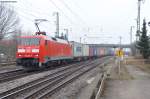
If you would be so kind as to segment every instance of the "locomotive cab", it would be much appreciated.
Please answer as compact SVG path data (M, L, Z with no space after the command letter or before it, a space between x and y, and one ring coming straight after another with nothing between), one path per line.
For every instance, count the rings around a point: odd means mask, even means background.
M19 37L18 40L17 52L16 55L17 59L17 63L18 65L22 65L23 67L32 68L30 67L35 67L37 68L40 64L40 54L41 56L40 48L43 47L39 45L42 45L39 43L42 43L42 36L26 36L22 37Z

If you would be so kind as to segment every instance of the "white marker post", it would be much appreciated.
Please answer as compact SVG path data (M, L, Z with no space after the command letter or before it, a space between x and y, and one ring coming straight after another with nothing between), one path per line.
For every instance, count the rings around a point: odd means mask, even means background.
M123 61L123 56L124 54L122 50L120 48L119 53L119 65L118 63L119 67L119 77L120 77L121 65L121 61Z
M121 62L121 57L119 57L118 60L118 70L119 76L120 78L120 74Z
M117 60L118 70L118 74L120 78L121 66L121 62L123 59L123 52L120 48L117 52Z
M120 75L121 63L121 43L122 37L121 36L119 37L120 41L120 48L118 52L118 55L119 59L118 57L119 61L119 62L118 66L119 64L118 68L119 66L119 72L118 70L119 76L120 79Z

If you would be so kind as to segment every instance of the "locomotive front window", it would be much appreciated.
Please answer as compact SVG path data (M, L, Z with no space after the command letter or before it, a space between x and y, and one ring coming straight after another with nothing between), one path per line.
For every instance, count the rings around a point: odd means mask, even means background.
M40 38L19 38L18 40L18 44L21 45L28 45L26 46L33 45L39 45L40 43Z

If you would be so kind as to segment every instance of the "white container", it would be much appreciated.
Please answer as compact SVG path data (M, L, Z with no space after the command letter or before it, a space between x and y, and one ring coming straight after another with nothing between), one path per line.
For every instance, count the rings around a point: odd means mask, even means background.
M89 56L89 45L83 44L83 57L85 57Z
M83 55L83 44L77 42L71 41L70 43L72 46L73 57L82 57Z

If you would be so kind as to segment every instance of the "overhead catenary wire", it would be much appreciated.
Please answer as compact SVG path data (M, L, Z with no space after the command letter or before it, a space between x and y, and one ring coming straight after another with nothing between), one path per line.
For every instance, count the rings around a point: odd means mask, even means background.
M34 25L34 20L38 18L45 18L45 16L47 16L46 18L50 19L48 20L49 23L50 21L49 20L51 20L51 18L54 18L50 16L47 15L49 14L45 14L43 15L42 13L42 17L40 13L39 15L39 12L35 13L34 12L29 10L30 9L27 5L26 7L22 2L19 2L19 6L15 6L16 9L20 9L22 10L18 12L19 16L20 19L24 19L28 21L33 23ZM27 8L29 9L26 9Z
M25 19L31 22L34 22L34 19L28 16L25 16L27 15L22 12L21 12L19 13L20 17L21 18Z
M22 9L21 10L19 13L23 13L24 15L33 17L34 18L38 18L38 15L36 15L32 13L29 12L29 11ZM19 9L21 7L15 7Z
M27 3L25 4L29 6L25 6L22 2L22 0L20 2L22 6L18 8L20 8L24 10L23 12L27 12L25 14L29 15L30 16L34 17L38 17L38 13L40 13L45 15L42 16L48 16L49 18L51 17L47 14L42 12L42 13L38 11L42 10L39 8L36 8L39 10L36 11L37 13L33 12L31 12L28 10L23 8L23 7L28 8L30 7L31 3L27 1L26 0ZM55 5L53 6L58 9L66 18L69 22L69 23L74 24L76 23L74 22L73 22L71 18L67 15L65 14L63 10L59 7L57 5L53 0L48 0L52 3L51 4ZM28 13L29 14L27 14L27 13ZM34 13L36 14L33 14Z
M37 13L37 10L34 10L34 12L32 11L31 13L31 10L29 10L30 7L26 6L23 4L22 5L22 1L19 6L16 7L17 9L21 9L21 13L22 11L26 13L25 14L29 15L27 14L28 12L30 16L36 17L40 17L43 16L41 17L47 16L45 17L50 19L53 18L49 15L48 14L39 12L39 10ZM32 8L33 7L31 7L31 8Z
M28 2L25 4L22 2L24 0L21 0L21 2L17 2L20 3L17 7L15 6L16 9L20 10L21 8L21 11L19 13L21 18L23 18L31 22L34 22L35 17L36 18L40 18L41 17L40 14L43 14L42 17L44 16L48 16L48 18L55 18L48 15L51 15L46 13L40 12L42 10L39 8L38 7L36 11L36 8L35 11L29 10L31 6L30 7L31 2L28 3ZM57 10L61 13L59 14L63 16L67 19L64 20L69 20L67 21L71 24L69 25L68 23L69 26L74 24L78 25L79 23L80 22L80 24L82 19L80 20L79 16L78 18L75 18L81 21L75 21L76 20L72 19L72 17L68 16L65 11L60 8L60 6L58 6L58 4L53 0L48 0L51 2L52 6L53 6L57 9L59 9ZM79 15L75 14L77 15L74 14L74 16L78 17L77 16ZM66 26L65 26L65 27L69 28Z
M71 24L75 24L74 23L70 18L70 17L65 14L55 3L53 0L49 0L51 4L52 3L61 13L62 11L62 13Z
M34 18L32 18L28 16L25 16L27 15L22 12L19 13L19 14L21 18L22 18L30 22L34 25L34 24L36 17ZM47 27L47 26L46 25L46 27Z
M30 12L29 8L32 9L32 5L31 7L32 4L28 1L26 1L26 4L23 4L22 0L20 0L20 4L21 4L20 8L24 10L28 10L26 11ZM53 17L49 15L51 14L45 13L42 11L41 13L41 9L38 7L33 7L37 9L38 10L33 10L35 11L31 13L35 13L37 16L37 14L40 15L45 16L49 18L51 18ZM29 9L24 9L24 8L28 8Z
M70 1L74 2L73 3L76 7L78 9L83 12L82 13L82 14L87 15L87 12L83 11L83 10L75 0L68 0Z
M38 18L38 16L32 13L26 9L24 9L24 8L19 6L15 6L16 9L21 9L21 11L17 10L19 11L17 13L22 16L19 18L23 18L29 21L34 21L35 18Z
M34 17L34 18L38 18L42 16L39 16L39 15L42 15L38 13L39 11L36 13L35 14L29 10L28 10L31 7L26 5L26 6L21 2L22 3L21 9L23 9L23 12L25 12L25 13L23 13L24 15L27 14L27 16L31 16L31 18ZM45 16L48 16L49 18L54 18L54 17L49 16L50 14L48 15L48 14L45 14L43 16L45 15ZM70 20L68 21L73 24L73 22L72 21L70 22ZM30 2L27 2L28 5L30 4ZM66 15L67 19L70 19ZM29 19L30 22L31 19L27 18L26 19ZM24 8L28 8L28 9L24 9ZM54 6L56 8L57 5L56 6ZM49 21L53 23L52 21ZM40 8L39 10L41 10ZM51 20L51 19L48 19ZM22 7L24 7L22 8ZM60 10L60 8L59 9ZM63 14L65 14L63 13ZM57 9L58 9L58 8ZM62 11L61 12L62 12ZM38 14L39 14L39 15Z
M81 15L79 15L69 7L67 3L63 0L59 0L71 13L77 18L81 21L82 21L82 23L86 24L86 22L79 16Z

